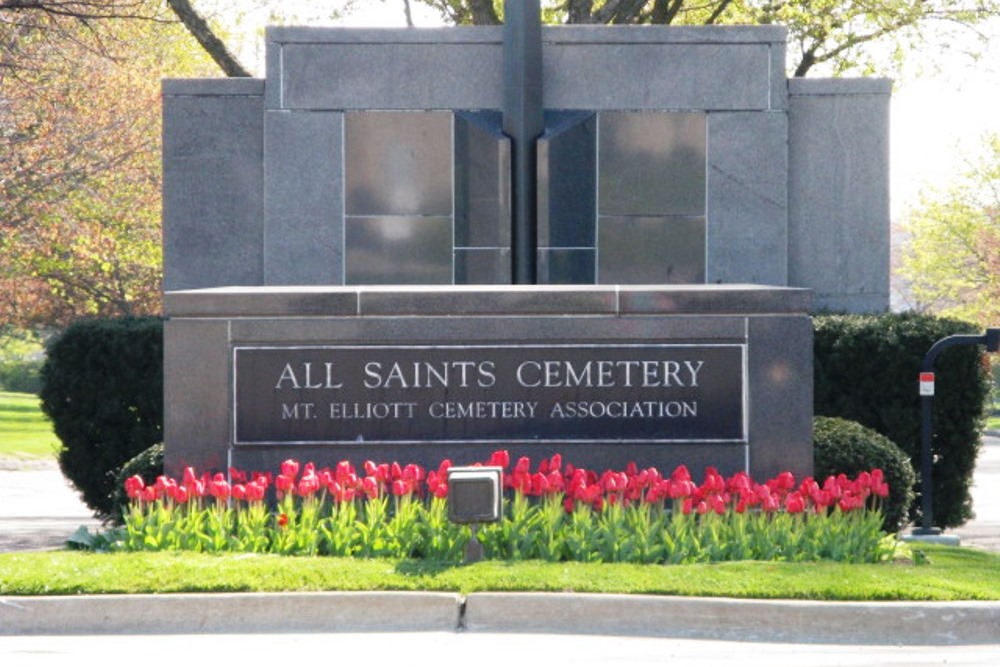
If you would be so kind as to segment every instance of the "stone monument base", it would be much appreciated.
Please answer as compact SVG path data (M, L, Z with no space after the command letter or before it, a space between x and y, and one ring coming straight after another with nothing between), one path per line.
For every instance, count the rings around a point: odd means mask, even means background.
M332 466L340 460L415 463L431 467L448 457L457 465L486 460L498 448L536 460L558 453L578 467L622 469L629 461L667 473L685 463L696 476L709 464L728 475L743 469L761 481L787 469L799 476L812 474L812 334L809 290L749 285L627 286L310 287L236 287L167 292L165 296L165 469L175 477L189 464L199 471L274 470L288 457Z

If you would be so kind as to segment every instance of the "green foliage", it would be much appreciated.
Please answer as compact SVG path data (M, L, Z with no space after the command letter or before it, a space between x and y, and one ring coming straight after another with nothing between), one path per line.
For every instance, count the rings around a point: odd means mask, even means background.
M660 503L605 502L599 510L578 501L570 513L565 511L561 494L534 500L518 492L504 502L509 509L501 521L481 527L478 532L487 559L512 561L535 560L661 564L747 560L802 561L831 560L856 563L872 563L890 559L896 546L895 538L882 533L883 516L877 508L842 511L839 506L818 511L788 512L730 508L722 513L682 511L680 500L669 510ZM469 528L444 523L446 507L441 498L431 497L425 502L410 494L331 502L326 493L301 497L286 492L279 500L273 513L266 512L263 500L230 500L227 491L216 498L185 493L185 498L136 499L126 508L120 541L108 540L110 550L144 551L183 550L210 552L265 552L288 556L355 556L371 558L422 558L433 561L457 561L469 536Z
M42 370L42 409L51 420L62 445L59 455L60 468L81 494L83 501L101 517L113 517L115 481L122 466L139 453L162 440L163 403L162 384L162 322L157 318L123 318L119 319L79 321L48 343L46 362Z
M906 525L908 512L914 498L915 473L910 461L898 446L886 437L855 422L837 418L816 417L813 425L815 477L820 480L843 473L852 478L863 472L879 469L883 471L891 493L883 504L884 519L883 530L894 533Z
M163 475L164 447L163 443L157 443L139 453L127 461L121 468L116 477L113 492L113 514L115 523L120 524L122 520L122 512L129 504L129 500L124 490L125 480L135 475L140 476L147 485L153 484L158 476Z
M889 438L907 454L915 470L920 471L920 398L918 394L918 374L925 354L936 341L951 335L982 332L968 323L912 313L895 314L821 315L814 318L814 414L821 416L839 417L857 422ZM956 527L972 517L970 487L991 389L988 366L980 346L956 346L939 355L936 364L936 395L933 402L933 472L934 522L941 527ZM920 519L919 488L909 511L910 520Z
M977 34L970 29L1000 12L997 0L876 0L861 2L857 0L780 0L773 2L732 2L728 0L647 0L623 2L608 0L541 0L542 13L545 23L669 25L782 25L788 29L788 70L796 76L804 76L818 66L830 74L857 72L867 75L878 69L885 74L898 67L905 53L926 46L926 36L933 26L950 29L967 43ZM503 17L500 0L418 0L438 11L446 21L458 24L496 24ZM956 36L947 32L942 39Z
M0 392L0 458L29 459L41 458L54 459L58 448L58 440L52 430L50 422L46 419L41 410L38 396L33 394Z
M908 281L908 288L917 304L946 316L976 322L982 326L995 326L1000 319L1000 134L995 134L985 139L983 153L950 189L922 200L920 208L911 213L905 228L910 240L904 249L899 274Z
M749 561L657 567L632 564L513 562L485 561L468 566L427 561L345 558L288 558L271 555L232 554L224 555L186 552L88 553L73 551L0 554L0 596L212 592L353 591L451 591L463 594L481 591L533 591L641 594L773 599L836 600L1000 600L1000 554L971 549L921 545L926 564L847 564L831 562L791 563Z
M40 371L43 361L43 343L38 335L30 331L5 331L0 328L0 391L37 394L41 390Z
M0 123L0 154L4 163L0 180L0 322L29 326L63 326L81 317L151 314L160 310L161 250L160 80L165 76L198 76L211 71L193 41L175 21L147 20L161 17L162 3L151 0L104 0L67 3L50 1L14 7L0 2L0 41L3 45L3 71L2 88L3 111ZM137 20L112 18L120 12Z

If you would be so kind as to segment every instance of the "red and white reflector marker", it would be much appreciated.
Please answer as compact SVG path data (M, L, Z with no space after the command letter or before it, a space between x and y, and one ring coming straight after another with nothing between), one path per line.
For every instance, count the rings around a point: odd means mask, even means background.
M920 396L934 396L935 392L935 374L932 372L921 372L919 375Z

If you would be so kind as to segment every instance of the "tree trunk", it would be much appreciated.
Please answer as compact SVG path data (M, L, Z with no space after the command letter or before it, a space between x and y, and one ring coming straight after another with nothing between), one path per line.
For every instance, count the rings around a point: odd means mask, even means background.
M227 76L234 77L250 77L251 75L215 34L207 23L197 12L188 0L167 0L168 4L184 25Z

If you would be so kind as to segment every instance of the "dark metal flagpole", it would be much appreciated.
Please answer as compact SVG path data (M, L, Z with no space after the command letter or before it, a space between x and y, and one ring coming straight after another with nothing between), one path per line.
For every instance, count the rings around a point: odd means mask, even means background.
M505 0L504 57L503 129L512 142L512 234L513 276L515 284L534 284L536 280L536 229L537 225L536 140L544 131L544 120L542 90L542 54L540 4L539 0Z

